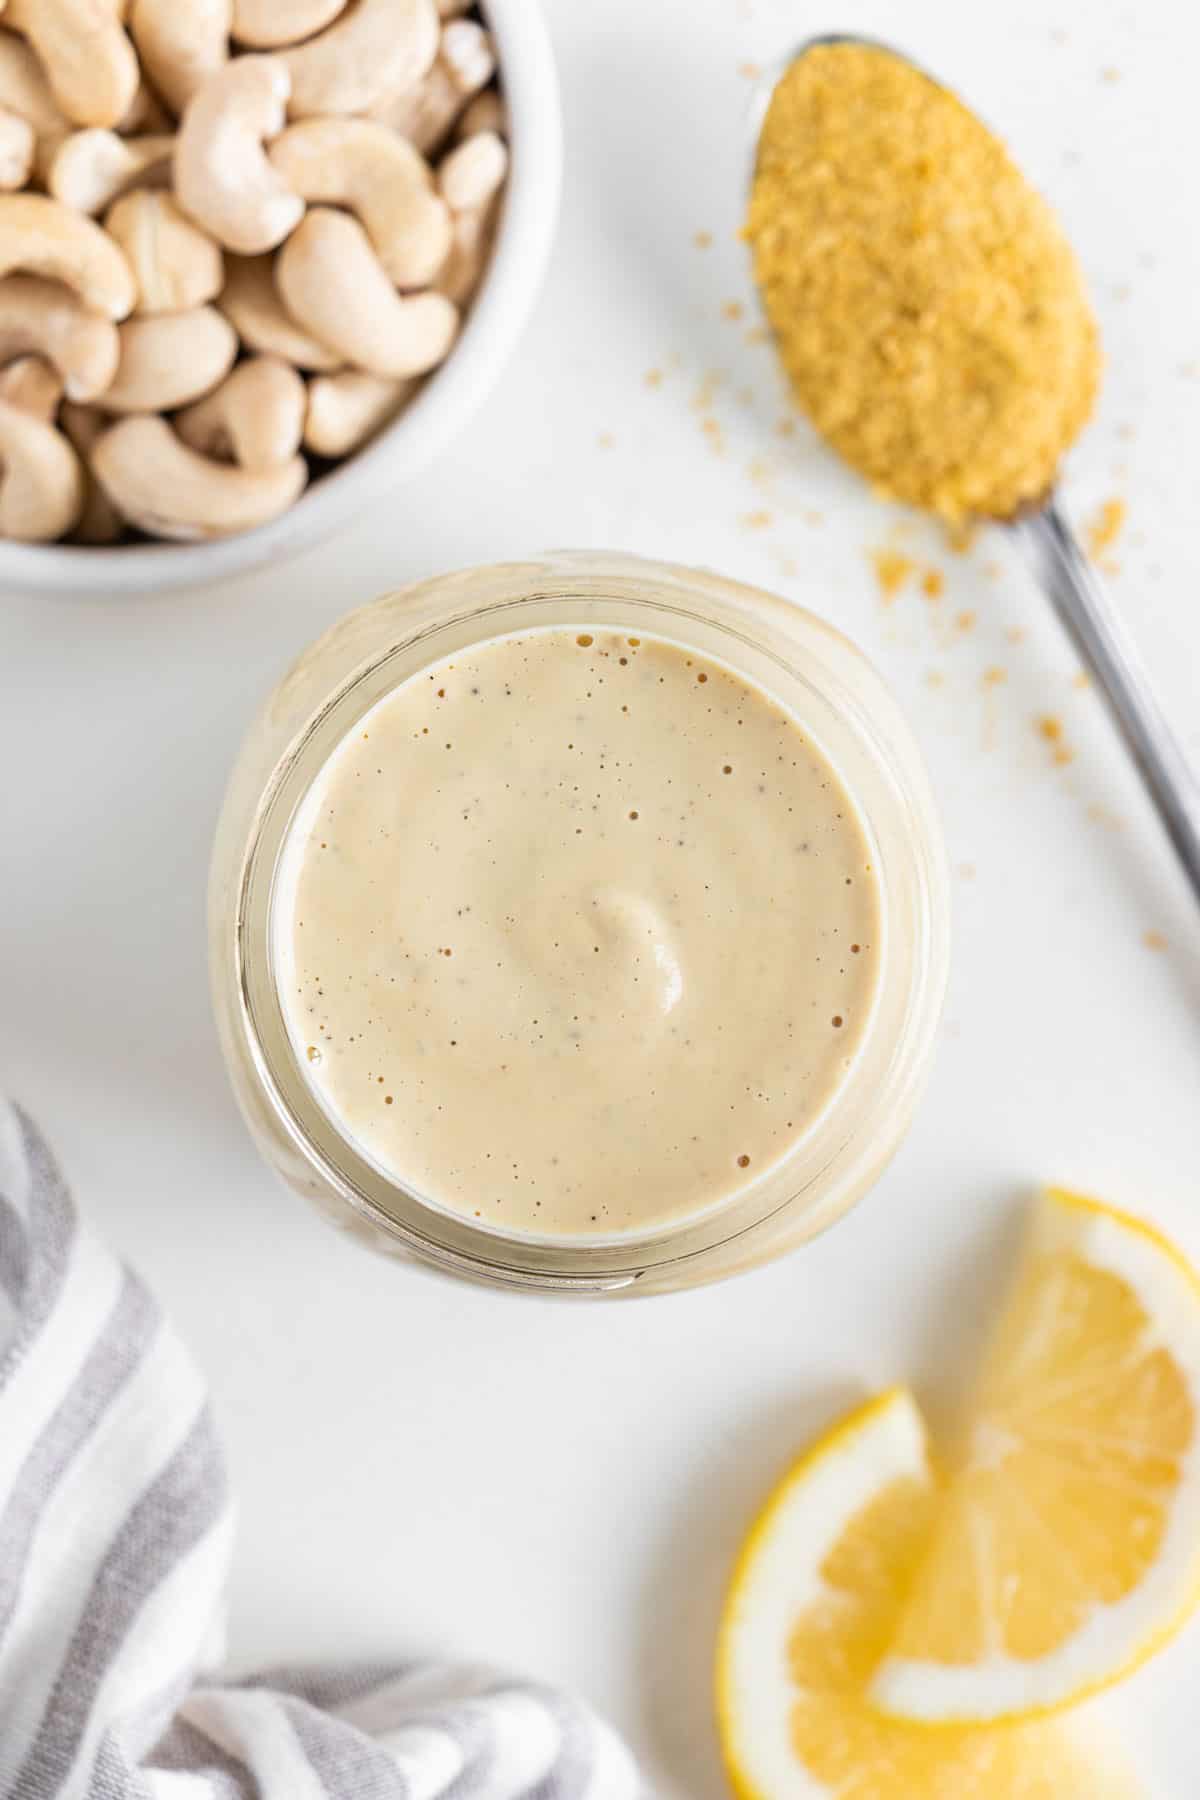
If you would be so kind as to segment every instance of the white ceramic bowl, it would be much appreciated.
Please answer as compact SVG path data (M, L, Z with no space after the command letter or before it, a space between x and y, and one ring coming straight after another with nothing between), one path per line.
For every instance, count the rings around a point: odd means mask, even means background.
M109 548L0 543L0 589L78 595L166 590L240 574L291 555L333 533L369 503L427 465L466 423L497 379L531 311L548 259L557 214L562 165L562 133L557 78L548 36L537 0L480 0L493 37L510 123L511 164L503 211L489 267L456 347L403 414L364 448L315 481L292 508L275 521L250 532L197 544L145 543Z

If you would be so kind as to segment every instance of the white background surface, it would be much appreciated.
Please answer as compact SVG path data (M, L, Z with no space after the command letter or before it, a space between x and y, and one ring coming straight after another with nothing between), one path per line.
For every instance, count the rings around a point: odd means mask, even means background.
M867 558L897 523L808 439L775 435L784 404L770 354L721 308L751 298L737 225L749 80L740 69L814 30L853 26L893 37L973 100L1062 210L1092 282L1110 357L1104 402L1070 469L1068 499L1082 518L1114 494L1130 505L1114 587L1174 717L1199 758L1200 225L1195 214L1197 28L1190 8L1013 0L1000 12L936 0L818 13L784 0L552 0L569 135L564 212L551 279L521 351L471 433L435 467L319 553L246 583L157 601L2 601L1 1080L47 1128L89 1213L155 1284L210 1375L242 1503L231 1634L236 1659L439 1652L497 1659L578 1684L629 1733L668 1800L723 1795L710 1729L709 1665L721 1583L755 1502L811 1431L865 1390L907 1375L940 1420L954 1408L965 1354L1002 1283L1029 1185L1056 1177L1146 1213L1200 1258L1200 925L1093 694L1080 691L1058 630L1001 536L951 557L920 524L904 545L947 572L940 606L911 590L884 609ZM352 602L434 570L564 544L609 546L702 563L778 588L830 615L878 660L913 714L944 813L956 888L956 957L944 1036L924 1110L894 1166L852 1218L795 1258L725 1286L646 1303L566 1307L459 1289L369 1258L278 1189L256 1161L226 1087L209 1016L202 940L207 849L226 772L251 711L293 653ZM1200 1624L1105 1707L1157 1793L1190 1796L1200 1749ZM1075 760L1056 768L1034 720L1060 716ZM702 428L706 411L720 422L721 454Z

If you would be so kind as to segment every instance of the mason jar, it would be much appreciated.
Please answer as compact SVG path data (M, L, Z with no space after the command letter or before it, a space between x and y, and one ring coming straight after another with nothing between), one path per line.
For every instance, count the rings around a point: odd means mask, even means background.
M914 738L888 689L858 650L826 622L791 603L708 572L586 550L472 569L427 580L378 599L343 618L299 657L264 704L238 755L217 832L210 884L211 977L220 1040L239 1106L262 1155L291 1188L378 1249L468 1279L535 1293L628 1296L669 1291L730 1275L785 1253L830 1225L871 1187L909 1126L929 1066L947 973L949 936L947 879L938 821ZM287 1027L281 984L279 897L286 851L305 801L330 760L368 712L396 688L446 659L506 637L550 629L623 633L663 641L720 665L785 711L820 750L858 811L879 888L878 962L870 1013L844 1077L784 1156L719 1205L663 1223L568 1235L510 1228L447 1206L382 1165L323 1102Z

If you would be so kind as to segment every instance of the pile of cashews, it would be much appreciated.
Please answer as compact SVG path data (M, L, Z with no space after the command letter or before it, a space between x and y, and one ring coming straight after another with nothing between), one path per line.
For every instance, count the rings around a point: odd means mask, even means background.
M492 42L466 0L0 0L0 538L116 545L135 531L178 541L204 540L260 526L290 507L325 460L349 456L403 408L422 379L445 359L486 266L509 158Z

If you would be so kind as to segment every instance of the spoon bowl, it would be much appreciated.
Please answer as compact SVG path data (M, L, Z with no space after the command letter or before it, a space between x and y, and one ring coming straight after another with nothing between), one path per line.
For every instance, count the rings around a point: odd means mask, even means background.
M1156 697L1133 643L1066 515L1056 489L1052 488L1042 501L998 522L1018 535L1037 580L1107 704L1196 897L1200 902L1200 785ZM879 51L902 61L936 83L926 70L885 41L852 33L827 33L804 40L790 55L776 59L755 84L749 107L750 155L748 186L753 183L767 110L780 79L804 54L817 47L853 45Z

